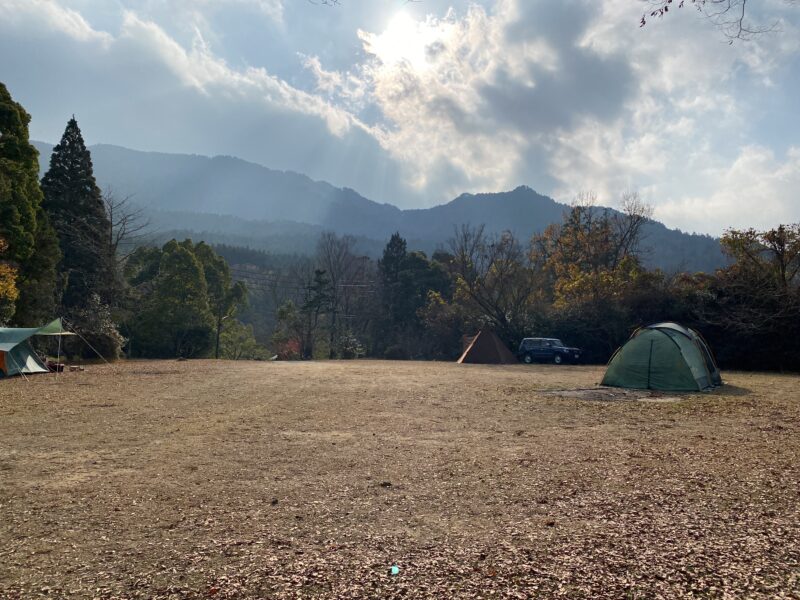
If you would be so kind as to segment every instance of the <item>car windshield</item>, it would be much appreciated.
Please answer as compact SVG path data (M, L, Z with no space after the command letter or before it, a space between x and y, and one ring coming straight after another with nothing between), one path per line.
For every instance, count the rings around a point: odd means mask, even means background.
M562 347L565 347L563 343L559 340L557 339L552 340L552 346Z

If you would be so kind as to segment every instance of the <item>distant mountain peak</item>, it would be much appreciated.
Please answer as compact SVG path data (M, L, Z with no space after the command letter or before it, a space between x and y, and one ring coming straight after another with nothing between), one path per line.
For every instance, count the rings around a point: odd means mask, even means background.
M319 232L325 229L356 236L376 254L393 232L398 231L409 241L409 246L430 252L453 235L455 228L463 224L484 225L488 232L512 231L522 239L528 239L553 222L560 222L567 207L525 185L503 192L464 193L447 203L427 208L402 210L392 204L374 202L348 187L340 188L292 171L279 171L228 155L208 156L139 151L109 144L91 145L95 173L101 188L111 187L119 195L128 196L155 215L161 228L197 232L212 241L214 236L223 236L225 242L278 251L291 244L294 252L298 247L313 250ZM648 228L649 242L654 248L649 263L668 269L682 267L691 270L710 270L724 263L718 241L708 237L687 235L654 222ZM47 167L52 145L34 141L41 154L40 165Z

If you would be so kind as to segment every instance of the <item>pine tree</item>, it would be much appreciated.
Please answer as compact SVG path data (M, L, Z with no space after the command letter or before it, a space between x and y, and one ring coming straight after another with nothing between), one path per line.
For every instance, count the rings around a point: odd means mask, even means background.
M51 156L49 170L42 179L43 205L59 236L62 258L59 269L64 287L61 303L66 312L85 307L92 294L97 294L103 302L107 302L109 290L113 283L113 263L109 247L111 224L107 215L101 193L94 176L90 153L87 149L74 116L69 121L59 144L55 147Z
M55 233L42 208L42 194L38 180L38 152L29 142L28 125L31 117L21 105L15 102L5 86L0 82L0 235L5 239L7 246L4 258L15 271L18 292L14 307L14 322L19 325L34 325L52 317L54 305L56 278L56 265L59 259L58 245Z
M400 272L403 268L403 264L407 256L407 244L405 239L397 232L392 235L383 252L383 257L378 263L378 267L381 278L381 281L384 286L390 286L398 281Z

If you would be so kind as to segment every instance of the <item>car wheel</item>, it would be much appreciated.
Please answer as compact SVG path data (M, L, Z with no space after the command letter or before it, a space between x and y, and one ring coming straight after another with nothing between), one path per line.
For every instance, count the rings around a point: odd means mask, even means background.
M560 354L556 354L554 357L554 363L557 364L562 364L562 362L563 360L561 355Z
M531 355L529 354L525 354L523 357L523 362L526 364L531 364L533 361L533 359Z

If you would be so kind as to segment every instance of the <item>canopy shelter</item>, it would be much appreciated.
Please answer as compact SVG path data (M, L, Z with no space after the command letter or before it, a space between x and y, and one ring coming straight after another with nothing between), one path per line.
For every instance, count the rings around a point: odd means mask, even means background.
M47 368L35 352L30 344L30 339L34 336L59 336L76 335L65 330L60 318L40 328L0 328L0 378L20 374L27 374L48 372Z
M699 333L676 323L666 322L643 327L634 332L626 344L616 351L609 363L601 385L638 389L648 389L670 391L699 391L711 389L722 384L720 373L707 344Z
M471 341L457 362L462 363L491 364L513 364L518 362L517 358L494 332L489 329L482 329Z

